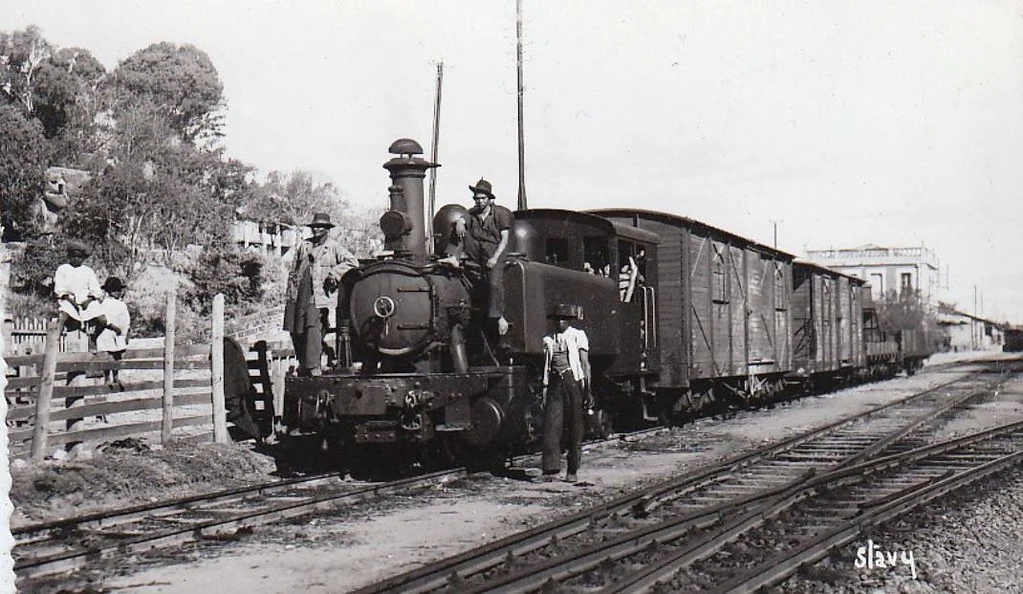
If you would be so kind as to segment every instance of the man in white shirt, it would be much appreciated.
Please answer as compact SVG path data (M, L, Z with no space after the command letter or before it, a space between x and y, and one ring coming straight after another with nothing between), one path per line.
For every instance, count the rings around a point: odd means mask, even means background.
M545 354L544 376L545 396L542 460L543 475L547 481L555 478L560 472L562 436L567 423L568 435L568 466L566 478L567 482L576 482L581 458L581 447L584 428L583 417L583 393L589 386L591 373L588 356L589 347L587 334L571 325L573 320L581 319L582 309L578 305L557 304L550 317L557 319L557 330L543 339Z

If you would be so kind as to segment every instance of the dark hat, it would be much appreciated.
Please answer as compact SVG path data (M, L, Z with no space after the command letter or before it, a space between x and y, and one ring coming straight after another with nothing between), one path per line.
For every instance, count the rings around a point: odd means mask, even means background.
M107 278L101 288L108 293L113 292L121 291L125 288L121 280L117 277L112 276Z
M487 195L492 200L496 199L492 191L492 186L490 182L482 178L481 178L475 186L471 185L470 184L469 189L474 193L482 193Z
M561 319L583 319L583 311L581 306L578 305L561 303L554 306L553 310L549 317Z
M78 252L87 256L91 254L91 248L86 242L79 240L71 240L67 242L67 249L68 253L74 252Z
M315 213L312 221L307 224L307 226L312 227L322 227L331 228L335 226L330 220L329 214L325 213Z

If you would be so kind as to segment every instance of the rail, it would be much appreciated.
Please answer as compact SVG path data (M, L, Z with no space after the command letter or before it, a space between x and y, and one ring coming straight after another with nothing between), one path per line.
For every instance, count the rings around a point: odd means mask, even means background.
M965 401L982 397L992 391L977 387L979 373L970 375L858 415L851 416L751 453L741 455L707 468L532 529L358 590L359 594L388 591L423 592L448 589L458 591L530 591L546 588L557 589L557 585L622 556L641 553L700 527L718 524L724 530L743 530L749 526L722 524L750 512L765 499L789 494L817 474L861 462L860 451L868 455L899 440L942 413L954 414ZM667 518L658 528L629 530L630 525L652 526L655 512ZM717 541L696 543L712 554Z

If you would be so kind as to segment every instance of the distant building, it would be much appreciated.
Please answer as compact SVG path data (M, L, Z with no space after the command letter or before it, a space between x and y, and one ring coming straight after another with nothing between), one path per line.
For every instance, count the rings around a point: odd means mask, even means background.
M875 298L892 291L919 290L923 301L935 307L941 295L940 268L938 257L933 251L923 247L880 247L873 244L849 249L807 250L807 258L821 265L865 280L870 284L872 294Z
M957 352L975 350L1000 350L1005 340L1004 330L998 323L942 305L939 309L937 317L937 323L944 332L946 339L945 350Z
M243 248L257 250L267 254L282 257L303 240L309 233L307 227L297 227L281 223L270 223L251 220L239 219L232 224L232 236L236 244Z

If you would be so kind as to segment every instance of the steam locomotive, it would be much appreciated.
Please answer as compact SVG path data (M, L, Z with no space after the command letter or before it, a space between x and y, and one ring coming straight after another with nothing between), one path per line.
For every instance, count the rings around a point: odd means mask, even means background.
M423 159L419 143L401 138L390 146L391 209L380 218L386 254L346 274L338 306L337 365L319 376L286 378L284 421L289 430L321 434L334 450L360 460L452 458L500 461L510 451L535 442L541 433L543 338L551 329L549 315L557 304L571 304L584 313L578 324L589 335L594 401L587 418L591 433L607 436L615 426L640 422L671 422L705 408L758 402L832 383L891 376L902 369L915 370L928 353L903 350L909 339L896 340L881 333L860 279L796 260L792 255L691 219L659 212L625 209L581 212L557 209L517 210L510 249L503 263L509 330L500 336L485 323L480 273L469 264L450 266L441 255L456 221L468 212L458 204L441 207L432 221L434 249L428 249L424 223L423 178L436 165Z

